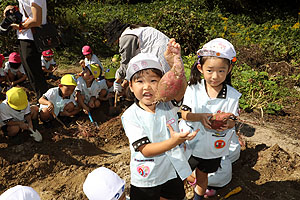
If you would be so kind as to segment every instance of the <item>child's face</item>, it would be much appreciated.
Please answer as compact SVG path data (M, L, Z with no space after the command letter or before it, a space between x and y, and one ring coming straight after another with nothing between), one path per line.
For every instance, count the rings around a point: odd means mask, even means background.
M109 88L113 86L114 80L115 79L106 79L106 83L108 87Z
M211 58L207 59L203 65L198 64L197 69L203 74L204 78L206 81L206 83L212 87L217 87L221 85L225 81L227 74L231 71L232 67L232 65L229 66L227 61L224 59L216 57Z
M85 55L85 59L86 57L89 61L91 59L92 55L93 54L91 54Z
M49 56L46 57L45 55L44 58L46 61L50 61L52 59L52 55L51 57Z
M60 84L59 86L63 95L63 97L67 97L71 95L74 91L75 90L75 86L71 85L62 85Z
M144 70L142 74L135 80L132 80L129 85L130 86L130 90L134 93L135 96L140 102L141 103L147 106L150 106L155 102L156 96L158 89L158 84L161 78L156 74L150 70Z
M87 81L88 80L93 79L93 76L90 71L87 67L85 67L82 74L83 79Z

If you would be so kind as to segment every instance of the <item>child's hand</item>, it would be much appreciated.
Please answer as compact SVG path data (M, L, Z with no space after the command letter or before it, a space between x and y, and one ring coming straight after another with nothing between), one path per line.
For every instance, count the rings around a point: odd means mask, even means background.
M22 130L28 130L28 124L24 123L26 122L21 122L19 126Z
M83 108L84 113L87 114L90 112L89 107L87 107L86 104Z
M210 129L212 129L211 124L211 122L209 120L211 116L212 118L213 114L209 113L202 113L199 119L199 120L205 128Z
M58 67L59 66L55 66L54 68L53 66L52 72L56 71Z
M192 132L193 133L187 132L181 132L179 133L174 131L171 125L169 124L167 124L167 126L170 132L171 138L174 139L176 144L180 144L184 142L186 140L192 140L196 135L199 130L198 128L197 130Z
M181 48L179 43L176 43L175 39L173 37L169 42L166 50L164 54L165 58L170 66L171 68L175 65L182 65L181 56Z
M80 62L79 63L82 68L86 67L85 66L85 61L84 60L80 60Z
M48 108L47 108L50 113L52 113L54 110L54 106L52 102L49 102L48 104Z

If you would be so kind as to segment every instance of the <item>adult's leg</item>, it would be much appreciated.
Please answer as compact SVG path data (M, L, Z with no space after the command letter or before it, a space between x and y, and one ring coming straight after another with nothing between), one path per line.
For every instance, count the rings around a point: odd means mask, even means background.
M34 41L28 40L20 40L20 54L23 66L26 72L28 78L33 89L36 93L37 95L37 99L38 99L48 90L48 86L43 73L41 65L41 55L37 50Z

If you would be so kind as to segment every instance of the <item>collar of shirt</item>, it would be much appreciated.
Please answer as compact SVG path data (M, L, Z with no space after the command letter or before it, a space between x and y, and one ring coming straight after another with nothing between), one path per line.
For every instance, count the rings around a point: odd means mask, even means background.
M227 88L226 84L223 83L223 86L219 93L218 92L217 98L224 99L226 99L227 93ZM204 85L206 89L206 82L204 79Z

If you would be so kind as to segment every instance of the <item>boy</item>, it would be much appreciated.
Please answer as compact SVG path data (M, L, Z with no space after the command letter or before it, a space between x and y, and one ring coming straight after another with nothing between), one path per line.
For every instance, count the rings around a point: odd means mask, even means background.
M40 200L40 196L39 195L33 188L28 186L17 185L7 190L2 194L0 196L0 200L36 200Z
M14 87L6 92L6 98L0 105L0 119L5 125L1 127L2 130L5 135L11 137L16 136L20 131L32 129L37 126L38 122L37 117L38 119L38 107L34 105L30 106L28 101L26 92L22 88Z
M116 173L107 168L103 167L100 167L96 169L89 173L83 185L83 190L85 194L88 198L90 200L104 200L108 199L119 200L126 200L125 194L124 189L125 191L125 181L120 178Z
M66 74L61 78L61 82L58 87L51 88L39 99L40 107L40 117L42 121L46 122L53 119L53 117L55 117L59 115L62 116L71 116L76 114L80 111L79 110L76 106L76 104L74 92L75 88L77 85L76 80L74 76L70 74Z
M90 111L90 109L96 108L100 106L100 102L98 98L98 97L100 90L99 84L96 80L100 75L102 72L99 66L97 65L92 64L86 66L77 81L76 94L77 101L80 107L83 109L84 113L88 114Z
M9 81L11 86L13 87L22 82L26 80L27 77L25 71L21 62L20 54L16 52L14 52L9 55L9 59L8 62L5 63L5 66L4 70L7 75Z
M57 69L57 67L56 63L53 58L54 54L52 50L50 49L42 52L41 61L42 69L44 73L45 77L47 77L51 79L57 79L55 78L57 77L53 76L53 72Z
M109 100L109 99L114 97L113 91L114 92L113 84L115 80L115 76L116 70L115 68L109 68L107 69L106 70L104 76L105 79L99 81L100 88L101 88L99 96L99 98L101 101L105 101Z

